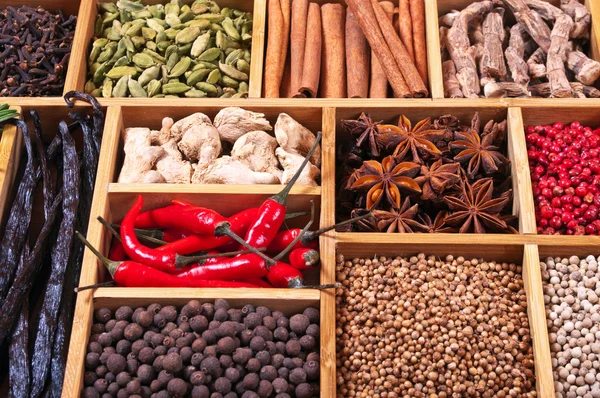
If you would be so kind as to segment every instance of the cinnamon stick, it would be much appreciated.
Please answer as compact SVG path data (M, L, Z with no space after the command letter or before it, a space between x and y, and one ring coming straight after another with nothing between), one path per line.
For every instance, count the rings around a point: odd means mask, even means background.
M409 61L409 56L397 33L394 30L390 20L386 16L385 12L377 0L371 0L372 7L383 36L410 90L413 97L421 98L428 96L428 91L423 79L421 77L419 72L413 63ZM415 57L417 57L417 51L415 51Z
M569 98L573 96L573 92L566 74L565 67L566 55L569 37L570 32L573 26L573 21L567 14L562 14L556 20L551 35L551 43L548 52L546 65L548 80L550 84L551 92L551 97L564 98Z
M400 97L410 97L411 93L403 76L384 38L372 6L369 1L361 0L346 0L346 3L357 18L362 29L370 45L384 69L389 82L396 95Z
M280 98L290 98L298 91L293 91L292 87L291 64L291 58L288 53L286 59L282 81L280 87Z
M369 98L388 98L388 81L385 72L373 50L371 50L371 76ZM386 1L380 3L389 18L390 16L390 11L393 11L393 3Z
M318 92L321 70L322 37L321 14L321 10L319 5L315 3L310 3L307 16L306 43L304 53L304 61L301 86L299 92L296 96L315 98Z
M413 29L411 17L410 6L410 0L399 0L399 32L400 38L406 49L409 55L411 62L415 63L415 56L413 44Z
M321 80L320 95L323 98L346 98L345 42L344 26L345 24L344 7L340 4L327 3L321 7L322 21L327 22L322 24L323 42L321 72L322 76Z
M410 6L410 14L412 22L414 55L414 63L425 86L428 85L427 60L427 52L425 36L425 21L424 0L410 0L409 4Z
M400 32L399 19L399 8L397 7L395 7L393 12L393 16L392 20L393 26L395 31Z
M282 77L284 69L286 52L283 52L283 42L287 40L281 1L287 0L268 0L268 32L266 58L269 62L265 62L264 83L264 93L266 98L275 98L279 97Z
M293 0L291 11L290 51L290 91L297 94L302 84L302 76L304 65L304 57L306 41L308 10L308 0Z
M370 67L370 49L367 41L354 15L351 11L347 11L345 31L346 37L346 59L347 81L347 90L348 98L367 98L369 91L369 79L368 79Z

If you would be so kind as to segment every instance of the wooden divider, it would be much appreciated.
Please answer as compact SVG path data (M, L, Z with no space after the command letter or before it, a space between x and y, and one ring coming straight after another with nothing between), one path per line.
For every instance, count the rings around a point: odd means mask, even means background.
M4 228L5 214L10 210L5 208L11 197L15 192L11 191L19 166L20 157L22 142L22 134L15 126L6 124L0 134L0 228ZM17 106L10 107L21 114L21 107Z

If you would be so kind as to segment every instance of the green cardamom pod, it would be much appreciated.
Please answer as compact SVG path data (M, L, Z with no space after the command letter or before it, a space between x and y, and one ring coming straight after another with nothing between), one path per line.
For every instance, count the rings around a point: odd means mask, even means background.
M121 34L113 27L111 27L106 35L106 37L110 40L117 41L121 39Z
M230 98L235 99L239 99L246 98L248 97L248 93L246 92L239 92L235 94Z
M220 24L216 23L211 23L211 30L215 32L219 31L224 32L224 30L222 26Z
M183 45L178 48L178 52L181 56L188 55L190 52L192 45L192 43L188 43L188 44Z
M187 85L183 83L178 82L176 83L169 83L162 86L162 93L165 94L176 94L174 95L182 94L190 90L192 88Z
M134 55L132 60L134 64L140 67L141 68L146 69L151 67L155 64L153 59L150 55L143 53L139 53Z
M135 53L136 52L135 47L130 37L126 36L121 39L124 41L126 48L127 51L133 53Z
M202 98L207 96L208 95L204 92L193 88L192 89L184 93L185 97L190 98Z
M141 32L142 30L142 36L147 40L152 40L156 37L157 33L156 31L150 28L146 27L142 27Z
M102 94L102 90L99 88L95 90L90 93L91 96L96 97L100 97Z
M112 23L113 21L117 20L120 16L119 12L115 12L111 13L106 13L104 18L102 22L103 22L104 25L108 25Z
M104 26L103 24L103 20L100 15L97 17L94 27L94 34L95 36L99 36L102 34Z
M231 8L225 7L226 8L222 8L220 13L222 16L231 18L233 15L233 11Z
M130 12L125 10L120 10L120 18L121 22L128 22L132 20L132 16Z
M204 52L208 45L210 40L211 35L209 31L197 37L194 42L190 51L191 56L196 58L198 57Z
M178 49L177 45L173 44L172 43L165 51L165 58L168 60L173 53L178 53Z
M142 72L137 81L143 86L147 85L151 80L154 80L158 78L160 74L160 67L156 65L150 67L143 72Z
M217 95L217 89L214 85L204 82L200 82L195 85L195 87L199 90L205 92L208 96L212 96L213 97Z
M158 94L157 94L151 97L154 98L166 98L165 94L160 93Z
M148 10L143 10L141 11L132 13L132 16L136 19L149 19L153 17L153 14Z
M165 22L171 27L178 25L179 25L182 23L180 19L175 15L171 14L169 14L165 16Z
M120 9L123 9L131 12L135 12L140 11L144 9L144 6L140 3L128 0L118 0L117 5Z
M126 30L125 34L133 37L134 36L138 36L140 33L142 28L142 24L133 24L130 28Z
M215 69L210 72L206 80L207 83L214 84L218 83L221 78L221 72L217 69Z
M223 15L219 14L212 14L208 13L206 14L202 14L202 18L207 20L213 23L221 23L225 18Z
M102 63L107 61L112 58L112 57L116 51L116 45L112 46L107 46L98 57L97 62L98 62Z
M178 62L179 62L180 58L179 54L176 52L170 55L166 63L166 65L169 71L171 71Z
M156 43L152 41L147 41L146 44L146 48L152 51L155 51L155 53L158 49L158 47Z
M240 82L238 89L238 92L243 93L247 93L249 90L249 86L247 82Z
M92 63L96 62L99 56L103 51L104 48L108 42L108 39L103 38L95 41L92 46L92 50L89 57L88 58L88 64L92 64Z
M191 9L192 12L197 15L206 13L208 11L208 7L204 5L200 4L201 5L193 5Z
M239 33L235 27L232 20L229 18L225 18L221 24L227 35L237 41L241 40L241 37Z
M92 80L88 80L85 85L84 88L84 92L88 94L89 94L96 89L96 87Z
M155 19L148 19L146 22L147 26L151 29L158 33L164 32L165 28Z
M192 71L192 72L187 79L186 82L189 86L193 86L197 83L202 81L207 77L211 70L207 69L197 69L199 70Z
M156 80L151 80L148 84L146 88L147 88L147 93L148 97L153 97L161 92L162 85L160 81Z
M168 70L166 66L167 65L161 65L161 78L162 84L164 84L168 83L169 78L168 77Z
M183 57L171 70L169 77L171 78L176 77L178 77L184 74L190 67L192 62L190 58L188 57Z
M186 23L194 18L194 15L192 11L190 10L186 10L188 11L183 12L179 15L179 18L182 23ZM182 6L182 11L183 11L183 7Z
M128 88L130 93L132 97L139 98L145 98L148 96L146 91L139 82L133 79L129 79L128 82Z
M179 32L179 30L175 29L171 27L171 28L168 29L164 31L164 32L169 40L174 40L176 36Z
M199 61L213 61L219 58L221 54L221 50L217 48L210 48L202 53L198 58Z
M194 42L201 32L200 28L196 26L191 26L182 30L176 35L175 40L177 44L186 44Z
M170 78L167 82L166 84L171 83L178 83L180 82L179 78Z
M171 45L171 42L169 41L161 41L156 44L156 47L159 51L164 52L165 52L167 48Z
M94 84L99 85L103 82L105 73L106 73L110 70L111 66L106 62L100 65L95 71L93 76L93 80Z
M148 11L151 13L152 17L160 19L164 18L165 13L164 10L164 5L160 4L156 4L158 5L152 5L148 7Z
M99 11L103 11L111 13L119 12L117 6L113 3L98 3L98 7Z
M195 61L197 62L193 69L195 72L195 70L204 69L208 69L210 70L217 69L217 65L214 64L210 62L204 61Z
M247 61L245 62L251 63L251 55L250 51L246 49L243 54L243 59Z
M96 71L101 65L100 63L96 62L94 63L92 63L89 67L89 73L93 75Z
M222 83L225 87L238 88L239 86L239 82L235 80L228 76L223 76L222 79Z
M165 4L165 11L166 15L171 15L178 16L180 11L180 7L179 6L177 3L167 3L169 4Z
M125 66L129 66L130 62L129 58L126 56L124 56L120 58L114 63L113 67Z
M233 79L241 81L247 81L248 79L248 75L227 64L219 63L219 69L226 75L232 78Z
M116 80L120 79L124 76L129 76L134 75L138 72L137 71L135 67L125 66L121 66L112 69L104 75L107 77L111 79Z
M209 21L205 19L195 19L185 23L186 26L195 26L203 30L207 28L211 25L210 21Z
M127 84L130 77L131 76L122 76L118 81L113 88L112 97L119 98L127 97L128 91L128 84Z
M243 50L239 49L237 49L228 54L226 58L225 63L232 65L238 62L238 61L243 55Z
M104 83L102 87L102 97L106 98L110 98L112 94L113 86L113 81L110 79L105 79Z
M241 59L237 61L236 66L239 71L246 74L249 74L250 70L250 64L243 59Z
M147 49L142 50L142 54L143 53L147 54L153 58L156 63L164 64L166 61L166 59L156 52L146 48Z
M225 33L220 31L217 31L215 37L216 46L220 49L225 51L228 47L228 42L226 38Z
M131 38L131 40L133 43L136 49L136 50L146 45L146 41L143 37L139 36L135 36ZM152 41L151 43L153 43Z
M234 93L229 92L225 92L218 98L232 98L233 94Z

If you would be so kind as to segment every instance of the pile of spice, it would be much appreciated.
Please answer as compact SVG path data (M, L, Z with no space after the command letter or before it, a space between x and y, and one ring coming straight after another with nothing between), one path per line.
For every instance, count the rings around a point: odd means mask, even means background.
M424 0L400 0L397 8L391 1L365 0L347 0L348 8L339 3L327 3L322 5L304 0L269 0L268 5L268 37L264 78L264 95L268 98L317 98L387 98L391 87L394 97L428 97L427 60L425 34Z
M335 277L344 285L337 293L336 337L337 341L337 390L339 398L354 396L383 396L386 392L388 397L421 396L465 396L526 397L535 394L534 360L527 314L527 305L520 265L447 255L444 260L421 253L411 257L395 257L355 258L347 262L338 254Z
M102 2L97 5L99 9L91 52L88 59L89 81L85 85L86 92L98 97L151 97L156 98L185 96L194 98L205 97L243 98L248 96L252 32L252 14L229 8L221 8L215 1L197 0L190 5L174 0L166 4L143 5L141 0L121 0L116 3Z
M499 122L490 119L483 127L478 114L473 117L470 126L463 126L457 118L451 115L443 115L433 120L426 118L414 124L405 116L401 116L397 125L384 124L363 113L357 120L342 120L342 126L345 131L355 137L341 145L339 149L337 210L339 218L355 217L373 212L371 216L351 226L345 226L344 231L409 233L414 232L441 233L445 232L476 233L496 232L515 233L516 218L511 212L512 194L510 172L510 162L506 157L506 120Z
M538 234L596 235L600 234L600 149L600 129L581 125L578 121L565 125L559 121L551 125L526 126L526 138L536 215Z
M574 256L567 258L555 258L549 257L541 263L542 277L544 284L544 295L555 384L556 396L596 397L600 396L600 274L598 263L600 259L590 255L584 259Z
M9 97L25 97L58 96L62 95L77 20L76 16L65 16L61 10L50 12L41 7L20 6L22 7L8 7L0 12L0 96Z
M173 306L162 306L156 303L134 309L126 306L120 307L114 312L107 308L96 309L85 360L84 389L81 397L89 398L133 396L164 398L177 397L213 397L232 398L287 397L306 398L319 397L320 358L319 354L320 314L319 309L308 307L301 313L287 316L280 311L272 311L264 306L245 305L241 308L232 308L227 300L217 299L213 303L191 300L179 310Z
M488 0L473 3L461 11L454 10L440 18L440 37L445 98L500 97L544 97L573 98L600 97L600 91L593 86L600 76L600 63L588 57L591 31L591 15L585 5L577 0L562 0L559 8L546 1L534 0L503 0L499 3Z
M169 117L163 119L161 131L138 127L126 129L124 133L124 146L125 158L118 181L124 183L235 184L287 184L300 167L315 141L315 134L285 113L280 114L273 128L263 114L236 107L229 107L221 110L213 120L203 113L196 113L175 122ZM318 144L315 151L297 183L308 186L317 186L320 178L321 150ZM274 130L274 137L266 131Z
M87 231L104 123L104 115L101 107L94 98L82 93L70 92L64 96L68 106L73 108L75 99L91 103L92 107L80 107L78 111L69 112L70 122L61 121L58 126L44 125L38 113L32 109L29 113L31 124L21 120L7 122L17 126L22 134L26 155L25 167L13 200L0 244L0 359L2 363L0 379L8 380L7 396L20 397L61 396L75 305L75 288L79 282L84 247L74 236L76 230ZM35 224L34 209L43 209L43 215L38 215L38 220L42 221L41 230ZM75 139L82 143L81 150L76 148ZM50 143L43 142L41 138L52 138ZM29 125L33 125L34 130L30 132ZM43 132L42 125L49 130Z

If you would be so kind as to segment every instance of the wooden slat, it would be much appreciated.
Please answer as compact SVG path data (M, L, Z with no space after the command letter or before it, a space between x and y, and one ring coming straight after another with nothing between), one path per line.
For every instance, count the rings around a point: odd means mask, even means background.
M252 41L250 74L249 87L249 98L260 98L262 91L262 84L264 64L265 42L265 33L267 6L267 0L254 0L254 7L252 33Z
M536 380L536 389L539 397L550 397L554 396L554 385L550 350L546 320L539 256L537 246L528 244L524 246L523 267L523 278L527 301L527 310L533 346Z
M213 194L234 195L240 193L252 193L260 195L269 194L276 194L282 189L282 185L260 185L262 184L248 185L192 184L130 184L110 183L108 187L108 192L115 194L140 193L148 193L181 195L198 194L202 193L209 194ZM321 196L321 187L301 186L299 185L292 188L290 195L296 195L317 196Z
M430 91L431 97L434 99L440 99L444 98L443 78L441 62L442 63L440 50L441 46L439 38L438 9L437 0L425 0L426 24L427 53Z
M22 134L18 128L13 125L5 124L0 137L0 228L4 227L4 216L9 209L5 209L9 201L12 196L12 192L18 187L18 183L13 185L19 164L22 146ZM17 105L10 108L16 110L20 115L22 111Z
M536 234L536 223L532 187L529 169L527 150L521 112L520 108L508 108L508 151L511 162L511 170L513 181L513 198L514 209L513 214L519 214L519 232L523 234Z
M86 79L88 50L90 39L93 34L95 19L97 14L96 9L96 3L92 0L81 0L76 29L72 47L71 55L65 83L64 93L74 90L83 91Z

